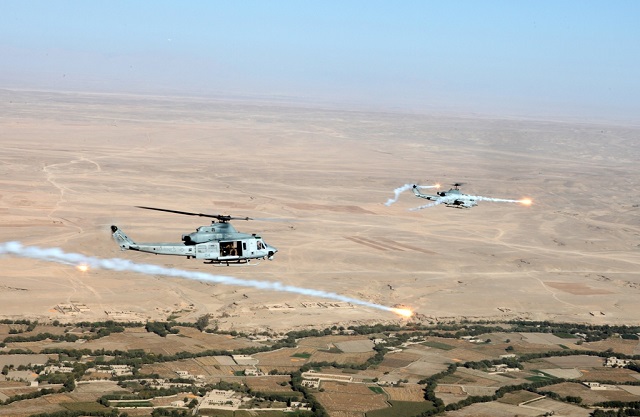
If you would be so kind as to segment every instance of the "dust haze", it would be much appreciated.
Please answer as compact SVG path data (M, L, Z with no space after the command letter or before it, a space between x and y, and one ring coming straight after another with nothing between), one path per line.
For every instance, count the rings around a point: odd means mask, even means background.
M365 112L225 100L2 90L0 94L2 149L0 156L0 242L12 241L100 258L122 258L137 263L314 289L379 305L414 309L417 320L518 319L638 324L640 315L640 220L640 152L637 140L640 128L585 123ZM0 317L46 320L165 319L169 310L184 309L187 319L210 313L221 329L274 330L398 321L392 314L365 306L331 302L304 294L285 293L131 272L94 269L83 272L72 266L7 256L0 258ZM180 236L208 223L205 219L139 210L138 205L196 212L282 219L278 221L233 222L238 231L257 234L279 249L274 260L247 267L216 267L191 259L121 251L111 238L110 225L118 225L136 242L180 242ZM435 184L465 182L464 193L512 199L532 198L532 206L481 201L471 210L450 209L442 205L429 210L409 211L423 202L408 192L395 192L401 184ZM84 307L72 313L56 306L75 303Z

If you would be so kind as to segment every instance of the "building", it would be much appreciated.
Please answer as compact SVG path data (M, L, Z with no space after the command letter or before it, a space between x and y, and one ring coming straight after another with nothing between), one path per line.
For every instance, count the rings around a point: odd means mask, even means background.
M619 359L616 357L609 357L605 359L604 366L607 367L614 367L623 368L629 365L630 360Z

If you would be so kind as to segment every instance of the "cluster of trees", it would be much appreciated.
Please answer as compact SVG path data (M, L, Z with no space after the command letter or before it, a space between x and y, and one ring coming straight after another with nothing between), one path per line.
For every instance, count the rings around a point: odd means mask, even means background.
M617 410L605 410L597 409L591 413L591 416L596 417L623 417L636 416L640 416L640 410L622 408Z
M39 397L57 392L61 392L63 390L57 391L53 389L47 388L43 389L29 393L16 395L12 396L8 398L3 401L0 401L0 404L7 405L17 401L20 401L30 399L39 398Z
M75 387L75 377L73 373L61 373L57 372L53 373L40 375L37 379L40 382L45 382L51 384L63 384L64 391L72 392Z
M27 336L9 336L5 337L2 343L2 347L6 346L6 343L33 342L49 339L55 341L75 342L80 338L78 335L69 333L59 334L54 334L47 332L44 332L33 335ZM91 323L85 322L77 324L77 327L86 327L90 328L91 335L83 335L82 338L90 340L97 339L108 336L112 333L124 332L125 326L112 321L106 322L101 322ZM9 334L12 335L30 332L36 328L38 321L28 323L26 330L10 329ZM57 320L52 323L56 325ZM140 324L135 325L140 327Z
M162 337L166 337L169 334L178 334L180 330L172 328L173 324L169 322L152 322L150 321L146 323L145 328L148 332L152 332Z
M640 333L640 326L614 325L596 325L569 323L555 323L547 321L535 321L513 320L507 322L515 327L511 331L520 332L536 332L573 334L580 333L586 335L585 340L588 342L602 340L618 335L623 338L638 340L637 334Z
M29 342L41 341L48 339L54 341L59 341L74 342L80 338L76 335L67 333L61 335L57 335L46 332L30 336L9 336L4 339L4 343Z

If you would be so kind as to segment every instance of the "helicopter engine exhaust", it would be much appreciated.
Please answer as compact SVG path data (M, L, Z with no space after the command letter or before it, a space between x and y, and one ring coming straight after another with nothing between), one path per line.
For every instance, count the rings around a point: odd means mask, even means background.
M5 254L74 266L83 265L87 268L139 273L151 276L158 275L212 283L249 287L265 290L293 293L298 294L335 300L398 314L405 319L412 315L411 310L394 308L326 291L286 285L276 281L247 280L233 277L164 267L151 264L141 264L118 258L104 259L76 253L67 253L58 248L42 248L35 246L25 246L18 242L14 241L0 244L0 255Z

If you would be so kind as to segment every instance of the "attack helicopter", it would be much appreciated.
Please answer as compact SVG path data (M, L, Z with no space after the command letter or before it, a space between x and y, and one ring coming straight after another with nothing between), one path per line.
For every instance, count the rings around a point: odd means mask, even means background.
M439 191L434 195L421 193L418 185L413 185L412 189L416 197L427 199L434 202L424 206L418 207L412 210L416 210L430 207L441 204L445 204L448 207L461 208L471 208L477 205L477 201L509 202L522 204L527 206L532 204L531 200L526 198L520 200L496 198L471 195L465 194L460 191L459 187L465 184L463 183L458 182L451 184L453 188L451 188L447 191ZM438 184L435 188L439 188Z
M247 264L254 259L273 259L277 249L269 245L258 235L238 232L229 221L234 220L255 220L248 217L234 217L227 215L196 213L142 206L135 206L139 208L184 215L213 218L211 225L198 227L195 232L182 235L182 243L137 243L132 240L120 229L115 225L111 226L112 235L122 250L130 250L165 255L185 256L189 259L202 259L216 265Z

